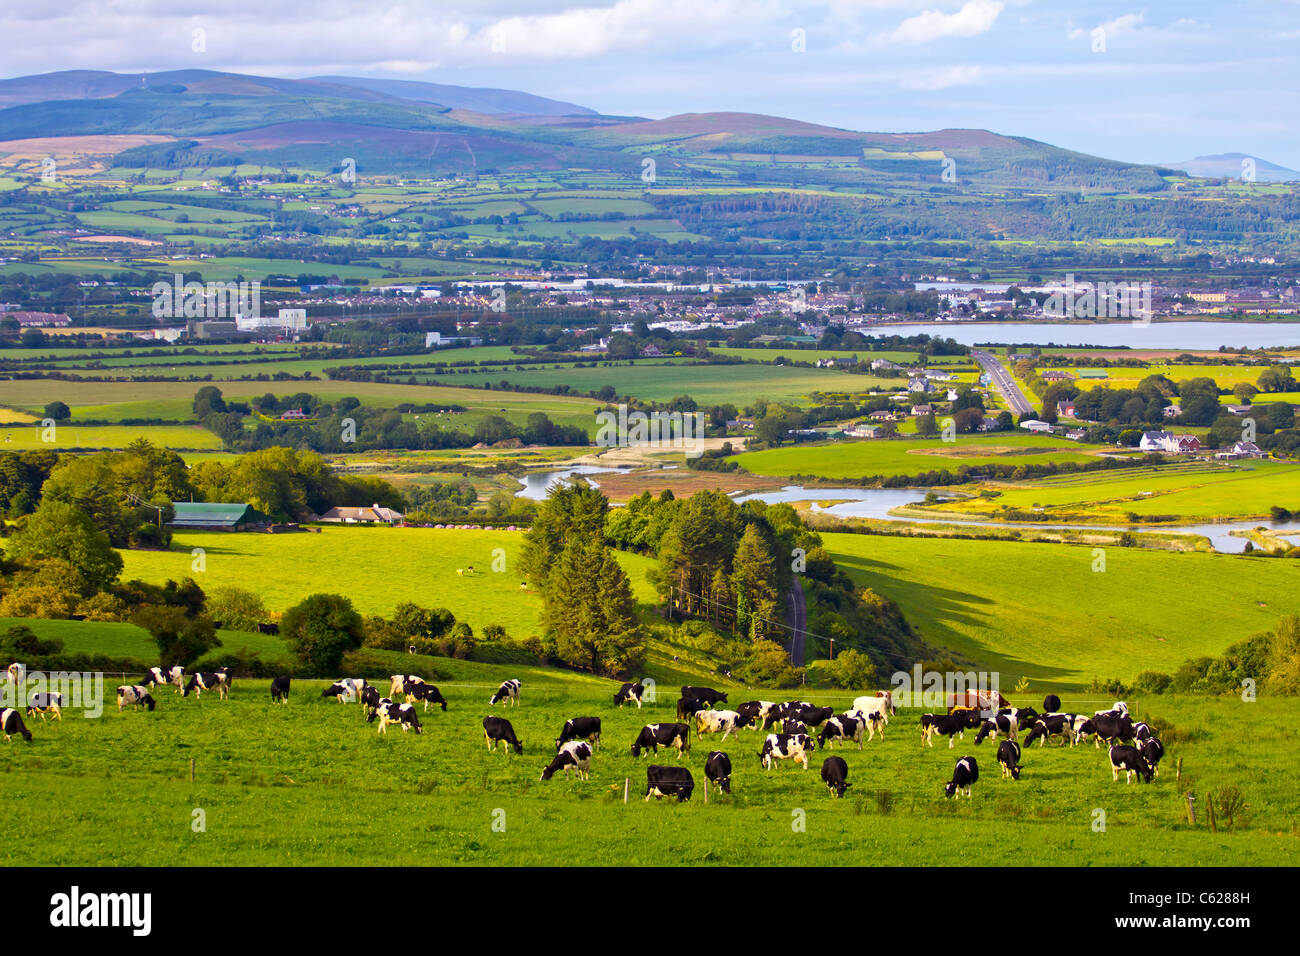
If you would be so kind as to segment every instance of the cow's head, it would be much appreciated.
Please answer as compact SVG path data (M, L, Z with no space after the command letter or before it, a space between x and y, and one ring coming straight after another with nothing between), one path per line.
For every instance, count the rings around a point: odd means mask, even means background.
M140 700L139 703L143 703L149 712L153 712L156 706L156 702L152 696L146 693Z
M827 785L834 792L837 798L841 798L846 790L852 785L847 782L839 782Z

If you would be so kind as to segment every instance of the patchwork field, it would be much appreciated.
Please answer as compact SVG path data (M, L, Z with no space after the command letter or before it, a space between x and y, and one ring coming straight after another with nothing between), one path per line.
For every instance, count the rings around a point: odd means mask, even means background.
M221 449L221 441L215 434L198 426L84 426L69 422L56 424L52 432L37 423L24 427L0 427L0 448L7 450L26 450L34 448L48 448L61 450L122 448L138 439L146 439L161 447L183 450Z

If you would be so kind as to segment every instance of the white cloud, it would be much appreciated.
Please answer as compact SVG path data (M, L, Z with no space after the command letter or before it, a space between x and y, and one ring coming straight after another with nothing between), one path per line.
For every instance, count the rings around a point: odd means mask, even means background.
M998 0L970 0L954 13L948 14L935 10L927 10L902 22L897 29L887 34L882 38L897 43L916 45L947 38L967 38L984 34L990 30L1004 8L1004 4Z
M957 86L966 86L981 82L985 77L985 69L977 65L954 65L939 69L902 77L899 82L905 88L916 90L939 90Z
M1138 29L1145 21L1145 11L1142 12L1125 14L1098 25L1092 29L1076 28L1070 32L1069 38L1073 40L1093 35L1094 31L1099 30L1108 37L1112 37Z

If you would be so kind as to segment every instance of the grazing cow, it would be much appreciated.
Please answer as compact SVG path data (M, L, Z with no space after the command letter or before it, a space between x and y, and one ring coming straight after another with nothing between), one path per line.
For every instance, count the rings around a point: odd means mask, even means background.
M1114 715L1125 716L1129 716L1129 709L1127 704L1122 701L1116 701L1110 709L1094 711L1094 716Z
M937 734L948 737L950 750L954 745L954 736L961 736L964 740L964 730L967 729L968 719L966 714L959 713L945 715L923 714L921 718L922 740L933 748L932 735Z
M1058 695L1050 694L1045 696L1043 703L1045 713L1051 714L1058 713L1061 707L1061 701Z
M688 725L684 723L645 724L631 747L632 757L640 757L642 750L651 750L657 754L659 747L673 746L678 750L677 759L681 758L682 754L690 749L690 731Z
M978 780L979 774L977 762L973 756L965 756L957 760L952 779L945 787L945 793L947 797L959 796L964 791L968 798L971 797L971 786Z
M803 705L796 711L788 712L788 717L794 717L807 726L812 727L819 727L835 714L832 707L816 707L809 705Z
M1153 776L1159 777L1158 764L1164 755L1164 749L1160 740L1154 736L1150 736L1139 743L1138 747L1143 758L1152 771Z
M1031 746L1035 740L1039 740L1039 745L1043 746L1048 738L1052 736L1060 736L1063 745L1067 736L1073 739L1073 723L1075 714L1049 713L1036 720L1025 740L1024 745Z
M742 718L738 712L726 710L701 710L695 714L695 721L697 740L702 738L705 733L722 733L722 743L730 735L738 736Z
M1001 768L1003 777L1011 777L1014 781L1020 778L1021 769L1019 764L1021 756L1021 749L1020 744L1013 740L1005 740L1000 743L997 753L997 760Z
M259 633L267 635L277 635L280 633L280 629L277 623L271 622L269 623L258 623L257 628Z
M682 767L651 765L647 767L646 802L652 796L657 798L676 796L679 803L689 799L693 793L694 781L689 769Z
M676 716L678 720L689 720L698 712L709 709L709 703L703 699L683 696L676 703Z
M379 720L378 734L386 734L387 725L394 724L399 724L404 732L412 729L417 735L422 733L422 728L413 705L409 703L398 704L390 700L385 699L378 707L373 710L367 718L368 722L374 722L377 716Z
M782 723L782 733L789 734L802 734L811 737L812 736L807 727L801 722L796 719L787 717Z
M142 686L151 687L171 684L174 688L173 694L184 690L184 672L182 666L173 666L169 668L157 667L150 668L142 680Z
M866 718L851 714L846 714L829 718L823 725L817 741L821 747L825 748L836 740L843 741L848 740L857 743L859 750L863 749L863 739L868 722Z
M494 705L501 701L507 701L512 707L519 704L521 681L517 679L510 679L503 682L491 698L489 704Z
M561 730L560 734L555 743L558 752L569 741L586 740L592 743L594 747L598 749L601 736L601 719L597 717L580 717L567 720Z
M1114 745L1109 748L1109 760L1112 767L1112 779L1117 782L1119 770L1124 770L1127 784L1131 784L1133 775L1137 775L1145 782L1150 783L1153 775L1152 769L1138 748L1127 745Z
M365 679L344 678L337 681L322 692L322 697L336 697L341 704L360 699L361 693L368 685Z
M489 750L495 752L497 742L501 742L506 745L513 748L517 754L523 754L523 745L517 738L510 722L504 718L489 716L484 718L482 724Z
M887 725L889 716L896 713L893 703L892 692L878 692L877 696L860 696L854 700L851 708L847 712L869 719L872 714L880 714ZM882 693L886 696L878 696Z
M1089 725L1091 719L1085 714L1071 715L1070 729L1072 734L1072 746L1076 745L1084 740L1087 736L1084 732L1084 728Z
M40 714L42 720L46 720L46 714L51 714L61 722L61 709L63 702L63 694L56 692L34 692L29 699L26 711L27 716L36 713Z
M1099 749L1102 739L1112 746L1120 740L1133 740L1133 724L1129 716L1113 713L1103 713L1086 720L1077 734L1082 739L1095 735L1096 739L1095 746Z
M841 757L833 755L826 758L821 769L821 777L831 791L838 798L842 797L846 789L852 785L847 782L848 766L845 760Z
M3 733L7 742L11 740L12 734L20 734L26 742L32 743L32 735L23 722L22 717L16 709L5 708L0 711L0 729Z
M1014 741L1018 727L1015 716L999 714L982 721L980 729L975 739L977 745L990 735L1003 737Z
M715 783L723 793L731 794L730 780L732 768L729 756L723 751L712 751L707 756L705 768L706 779Z
M399 693L409 697L410 693L407 689L407 685L419 685L425 683L424 679L416 675L401 674L390 676L390 697L396 697Z
M141 685L122 685L117 688L117 705L119 712L128 704L137 710L142 704L150 713L155 709L156 702L148 692L147 688Z
M377 687L371 685L366 687L362 688L359 698L359 702L368 713L372 715L382 703L390 702L391 698L381 697Z
M589 776L592 751L592 746L584 741L572 740L561 745L555 757L543 771L540 780L549 781L557 770L563 769L567 780L571 771L576 770L579 780L587 780Z
M968 690L962 693L952 693L947 696L947 708L950 713L959 708L970 709L981 711L996 711L1010 706L1008 701L998 692L990 690Z
M999 710L998 714L1012 717L1016 720L1018 728L1031 727L1040 715L1032 707L1020 708L1007 707Z
M760 724L766 722L767 716L773 708L777 707L777 703L766 701L756 700L739 704L736 711L741 715L742 721L741 726L746 726L753 730L757 730Z
M424 682L416 684L405 684L404 689L408 700L415 699L423 702L423 708L426 713L431 703L439 705L444 712L448 710L448 703L435 685Z
M777 759L790 759L802 764L804 771L808 769L808 752L813 749L813 740L806 734L798 734L774 733L767 736L762 749L758 754L763 767L770 770Z
M614 696L614 703L620 707L627 702L635 702L639 710L642 705L642 698L644 687L640 681L623 683Z
M681 696L699 699L706 702L709 708L720 702L727 703L727 694L708 687L681 686Z
M19 662L13 662L6 667L7 682L11 684L16 685L23 683L25 674L25 665Z
M289 695L291 680L289 676L278 676L272 680L270 690L272 701L287 704Z
M784 732L786 722L791 720L798 721L798 715L804 707L812 708L810 702L793 700L778 704L768 710L761 728L768 731L778 720L782 723Z
M1145 722L1138 722L1133 725L1134 740L1139 744L1154 736L1150 726Z
M201 698L201 691L217 689L220 699L226 699L229 689L227 675L219 672L207 673L195 672L190 678L184 689L182 696L188 697L191 691L195 692L197 698Z

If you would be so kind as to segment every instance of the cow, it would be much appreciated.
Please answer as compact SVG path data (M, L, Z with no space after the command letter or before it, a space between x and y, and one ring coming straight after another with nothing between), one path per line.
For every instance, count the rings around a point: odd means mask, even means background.
M497 743L501 742L509 747L513 747L517 754L523 754L523 745L517 738L510 722L504 718L489 716L484 718L482 724L489 751L495 752Z
M517 679L510 679L503 682L491 698L489 704L494 705L502 701L508 702L512 707L519 704L521 681Z
M365 679L342 678L338 680L322 692L322 697L336 697L341 704L360 699L362 690L368 685Z
M804 701L793 700L778 704L771 708L763 719L762 730L768 730L779 720L782 724L782 728L784 732L786 721L798 719L798 715L804 707L812 708L811 703Z
M703 699L683 696L676 703L676 717L678 721L692 719L697 712L709 709L709 703Z
M999 710L997 715L1008 716L1014 718L1017 724L1018 729L1032 726L1034 722L1038 719L1039 715L1032 707L1021 708L1007 707Z
M954 736L961 736L964 740L964 731L967 727L967 715L959 713L946 715L926 714L921 715L922 741L933 747L932 737L935 733L948 737L950 750L954 745Z
M1073 723L1075 714L1049 713L1037 719L1024 741L1024 746L1030 746L1038 739L1040 747L1044 745L1050 736L1060 736L1063 745L1066 737L1074 738Z
M627 702L635 702L638 709L642 707L642 697L645 686L639 681L623 683L614 696L614 703L620 707Z
M63 704L63 697L61 693L55 692L35 692L30 695L25 715L30 716L34 713L38 713L44 722L47 714L51 714L61 722L61 708Z
M1154 735L1149 725L1145 722L1137 722L1133 726L1134 739L1136 743L1140 744Z
M816 707L809 705L804 705L788 715L796 718L802 723L809 727L819 727L835 714L832 707Z
M409 698L410 693L407 689L407 685L417 685L425 683L424 679L416 675L399 674L390 676L390 697L395 697L399 694L403 694Z
M184 689L182 696L188 697L191 691L195 692L196 698L201 698L201 691L216 689L219 694L219 699L225 699L228 694L227 674L218 672L207 673L195 672L190 678Z
M1013 716L999 714L982 721L980 729L975 739L975 744L979 744L990 735L1004 737L1010 740L1014 740L1017 732L1017 721Z
M679 803L689 799L693 793L694 781L689 769L682 767L651 765L647 767L646 802L653 796L657 799L668 796L676 796Z
M11 740L12 734L18 734L30 744L33 740L32 735L25 725L17 709L5 708L0 710L0 729L3 733L7 742Z
M387 727L391 724L399 724L404 732L412 730L418 735L422 733L422 728L413 705L409 703L398 704L390 700L386 700L373 710L367 718L368 722L374 722L377 717L379 721L378 734L386 734Z
M154 711L156 702L148 692L147 688L141 685L122 685L117 688L117 706L120 713L124 706L130 705L136 710L142 705L150 712Z
M1054 694L1050 694L1045 696L1043 703L1045 713L1050 714L1059 713L1061 706L1061 702L1060 697Z
M811 737L812 736L806 725L794 718L788 717L782 722L782 733L789 734L802 734Z
M770 770L777 759L789 759L801 763L804 770L808 770L808 752L813 749L813 742L807 734L772 733L767 736L762 749L757 755L763 768Z
M738 712L727 710L701 710L694 715L697 739L701 739L705 733L722 733L722 742L725 742L728 735L734 735L738 737L738 731L741 725L741 717Z
M291 680L289 676L280 676L273 678L270 688L271 697L272 701L287 704L289 695Z
M964 791L969 799L971 795L971 787L978 779L979 773L976 759L972 756L964 756L957 761L951 781L945 787L945 797L959 796Z
M1131 740L1133 736L1133 723L1128 716L1115 713L1103 713L1086 720L1077 733L1079 739L1085 739L1089 736L1096 736L1095 746L1099 749L1100 743L1103 739L1113 746L1119 740Z
M1138 748L1128 745L1112 745L1108 750L1110 764L1112 768L1112 779L1117 782L1119 770L1124 770L1127 784L1131 784L1133 775L1137 775L1145 782L1150 783L1153 775L1152 769Z
M586 740L592 743L593 747L598 749L601 736L601 719L597 717L578 717L567 720L561 729L559 737L555 740L557 751L561 750L564 744L571 741Z
M173 685L173 693L178 693L184 690L184 669L180 666L173 666L169 668L157 667L151 667L141 682L142 685L151 688L155 686Z
M1021 757L1021 745L1013 740L1004 740L999 745L997 753L997 760L1001 768L1003 777L1010 777L1014 780L1019 780L1021 771L1019 762Z
M742 725L747 727L756 731L761 723L765 723L768 713L778 705L774 702L755 700L740 704L736 709L742 719Z
M1071 715L1070 729L1072 736L1071 746L1075 746L1086 738L1084 728L1089 725L1091 718L1084 714Z
M833 755L826 758L821 769L821 777L831 791L838 798L842 797L846 789L852 785L847 782L848 765L842 757Z
M258 623L257 627L258 633L266 635L277 635L280 633L280 629L277 623L270 622L268 623Z
M404 687L408 702L413 698L423 702L423 710L427 712L429 705L434 704L439 705L444 712L448 710L448 703L442 695L437 687L426 682L422 682L415 684L407 683Z
M638 758L643 750L650 750L657 754L659 747L673 746L678 750L677 759L690 750L690 728L684 723L645 724L631 747L631 755Z
M712 751L707 755L705 767L705 776L707 780L715 783L723 793L731 794L730 780L732 768L729 756L723 751Z
M227 696L233 691L233 674L230 667L226 666L218 666L214 672L221 677L224 682Z
M368 714L373 714L381 704L392 701L389 697L381 697L377 687L371 685L362 688L359 698L359 702Z
M1164 755L1164 749L1160 740L1154 736L1150 736L1138 744L1139 751L1155 777L1159 777L1158 764Z
M877 733L883 738L883 727L887 721L886 717L883 713L877 712L865 716L868 742L872 740Z
M832 717L823 724L818 739L819 745L824 749L830 744L837 740L843 741L847 740L857 743L859 751L863 749L863 738L868 723L866 718L852 714L847 714Z
M848 712L867 718L874 714L880 714L887 725L889 716L896 713L893 703L892 692L878 692L877 696L861 696L855 699Z
M952 693L947 696L947 706L949 713L957 709L971 709L979 711L996 711L1010 706L1006 698L996 691L990 690L968 690L961 693Z
M587 780L589 777L592 747L589 743L579 740L572 740L561 744L555 757L542 772L541 781L549 781L557 770L563 769L567 780L571 771L576 770L579 780Z
M19 662L12 662L7 666L6 671L7 683L14 685L23 684L26 672L25 665Z
M681 686L681 696L685 698L695 698L706 702L710 708L719 702L726 703L728 698L726 693L707 687Z

